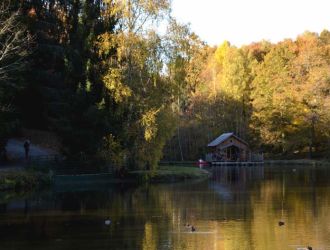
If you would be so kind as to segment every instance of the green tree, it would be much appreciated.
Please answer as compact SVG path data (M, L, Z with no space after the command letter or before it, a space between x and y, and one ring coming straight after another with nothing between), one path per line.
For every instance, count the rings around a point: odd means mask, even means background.
M268 54L264 57L264 61L259 66L256 72L256 76L253 82L253 90L252 94L253 104L253 113L252 117L253 123L253 128L256 134L260 135L261 140L263 144L275 147L274 151L285 152L288 148L289 144L291 140L290 135L294 134L297 128L294 123L293 120L297 111L292 90L292 82L291 67L292 61L295 57L295 45L291 40L287 40L273 47Z
M161 39L153 25L164 18L169 12L169 1L120 1L115 2L113 14L118 18L118 29L113 35L106 32L99 36L100 41L98 45L100 54L105 54L116 48L116 57L107 62L108 67L103 77L104 88L108 95L109 102L105 101L105 107L114 116L120 125L118 130L112 130L106 141L107 148L102 152L108 152L112 155L121 150L122 162L127 164L132 168L154 168L161 156L163 145L171 133L171 113L168 107L171 103L169 86L164 75L162 74L164 49Z

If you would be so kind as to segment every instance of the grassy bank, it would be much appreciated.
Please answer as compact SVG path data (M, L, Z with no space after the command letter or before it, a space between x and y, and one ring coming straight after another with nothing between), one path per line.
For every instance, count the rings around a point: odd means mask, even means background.
M139 182L162 183L169 183L183 181L187 180L204 179L208 178L210 175L208 171L195 167L173 166L159 166L158 170L145 170L133 171L129 173L129 177L138 180Z
M11 190L32 190L36 188L50 185L51 181L50 175L45 173L38 172L32 171L20 170L22 171L11 171L5 172L7 171L0 172L0 191Z

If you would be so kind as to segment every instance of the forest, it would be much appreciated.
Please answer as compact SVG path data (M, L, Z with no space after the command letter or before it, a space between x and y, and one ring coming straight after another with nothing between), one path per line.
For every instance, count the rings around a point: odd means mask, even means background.
M171 0L5 0L0 3L0 150L4 149L8 139L16 135L23 128L54 132L61 142L60 152L68 158L87 157L100 164L107 164L117 168L125 166L131 169L155 169L160 160L195 160L205 155L207 143L224 132L232 132L246 140L255 151L264 152L268 158L329 158L330 152L330 32L326 30L320 33L306 32L294 39L287 39L275 44L263 40L237 48L226 41L216 47L210 46L203 41L190 29L189 25L177 22L171 15Z

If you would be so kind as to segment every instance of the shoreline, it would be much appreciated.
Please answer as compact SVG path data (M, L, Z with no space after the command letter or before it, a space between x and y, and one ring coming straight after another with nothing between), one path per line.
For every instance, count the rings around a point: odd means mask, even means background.
M266 160L264 161L264 165L281 165L281 166L286 165L290 165L297 166L295 165L308 166L330 166L330 161L328 160L318 160L302 159L299 159L295 160Z
M0 174L0 190L1 192L12 191L32 191L36 189L45 187L51 185L51 176L48 174L43 173L39 172L30 171L23 169L25 170L7 171L1 171Z
M106 174L84 175L58 175L51 176L51 174L38 171L21 168L13 170L6 170L0 171L0 191L4 192L11 191L33 191L40 188L62 185L86 185L123 184L137 184L150 183L155 184L157 183L168 184L188 181L193 180L200 180L209 178L211 175L209 171L194 166L190 166L184 162L180 164L180 162L176 162L176 166L170 162L166 164L160 164L157 170L137 170L128 172L123 178L117 178L111 173ZM300 159L296 160L264 160L264 166L330 166L330 161L324 160L319 160Z
M152 184L160 183L167 184L193 180L200 180L209 178L211 174L207 170L196 167L176 166L159 166L158 170L137 170L128 172L126 176L122 178L117 178L110 173L104 174L72 175L52 175L49 173L44 173L37 171L21 169L7 171L5 170L0 172L0 191L3 192L22 192L20 191L28 192L47 187L52 187L76 185L86 185L103 186L109 184L135 184L154 183Z
M171 165L173 166L161 166L156 170L141 170L133 171L129 172L129 177L130 177L136 180L140 183L172 183L190 180L196 180L205 179L209 178L211 174L207 170L196 167L177 166Z

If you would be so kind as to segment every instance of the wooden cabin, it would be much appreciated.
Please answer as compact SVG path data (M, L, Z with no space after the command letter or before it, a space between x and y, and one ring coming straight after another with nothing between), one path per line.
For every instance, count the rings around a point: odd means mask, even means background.
M208 153L206 157L206 161L213 162L213 161L232 162L244 162L251 161L251 152L248 143L232 133L225 133L221 135L215 139L207 145L208 149Z

